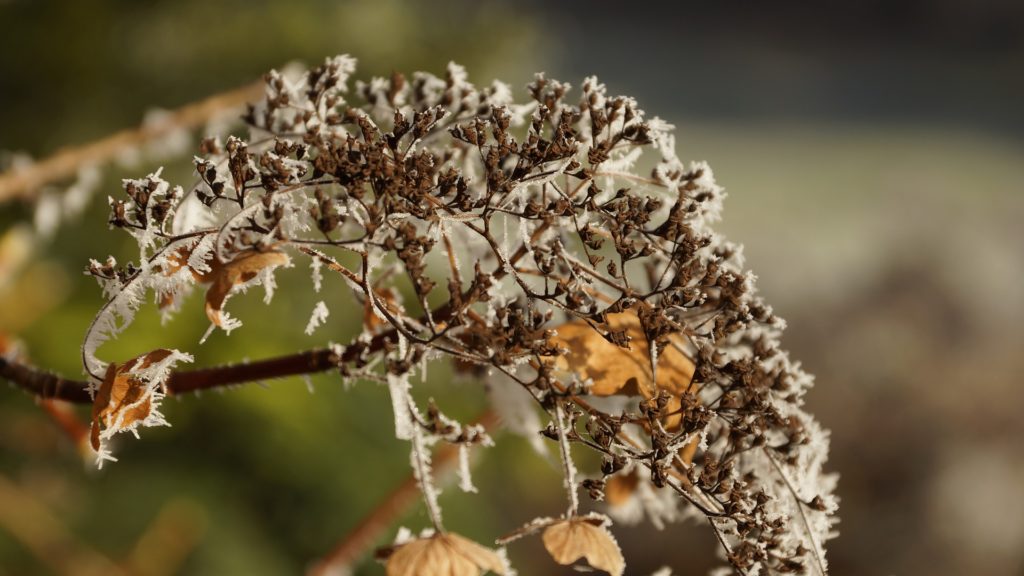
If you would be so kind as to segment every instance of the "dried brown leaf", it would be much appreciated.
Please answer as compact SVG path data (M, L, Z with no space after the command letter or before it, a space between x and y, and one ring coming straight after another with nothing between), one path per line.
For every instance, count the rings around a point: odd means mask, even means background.
M216 257L212 258L207 262L208 270L197 270L189 265L190 258L195 248L194 246L183 246L172 252L167 256L165 264L159 270L164 276L171 277L183 268L187 268L195 282L201 284L209 283L222 269L223 265ZM161 310L174 305L177 294L173 293L160 294L158 305Z
M591 378L594 384L590 391L592 395L605 396L620 394L633 395L639 394L647 398L653 397L655 393L652 379L649 348L637 315L631 311L607 315L610 330L624 332L630 339L628 348L621 347L609 341L584 321L571 322L558 327L554 343L568 350L567 354L556 361L558 367L576 372L582 379ZM694 364L677 346L669 345L662 349L657 361L657 388L677 394L684 392L690 384L694 371Z
M681 407L680 396L690 388L695 366L682 350L682 336L670 336L670 344L662 349L657 359L657 383L653 383L649 347L638 317L633 311L607 315L610 330L623 333L630 339L628 349L612 343L584 321L571 322L558 327L553 342L569 352L554 360L556 368L573 372L583 379L591 379L593 384L588 393L597 396L628 395L651 399L661 390L669 393L671 398L666 408L667 413L672 414ZM680 417L675 413L662 423L669 431L678 428Z
M399 546L388 559L386 565L386 576L479 576L487 571L502 575L506 574L506 564L503 558L494 551L454 533L446 533L413 540Z
M212 283L206 294L206 313L211 322L219 327L223 327L224 320L221 311L226 300L231 292L235 287L251 280L264 270L284 265L289 262L288 256L280 251L271 250L266 252L248 251L240 254L230 262L214 269L211 273L211 279Z
M113 363L109 364L103 381L94 399L90 440L94 450L99 450L101 428L123 430L132 427L135 423L144 421L152 412L152 399L144 396L149 392L147 383L131 373L133 369L144 369L170 356L174 352L166 349L158 349L132 359L120 365Z
M542 537L545 547L557 563L564 565L571 565L584 558L591 567L604 571L614 576L620 576L624 573L625 563L622 553L615 539L604 526L590 519L580 518L573 518L555 523L544 530Z

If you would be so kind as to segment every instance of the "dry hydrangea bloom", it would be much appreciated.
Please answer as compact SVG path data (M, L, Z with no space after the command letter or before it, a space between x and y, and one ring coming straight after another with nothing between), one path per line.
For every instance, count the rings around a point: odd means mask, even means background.
M163 421L154 416L162 386L181 392L224 383L167 379L171 359L186 359L185 353L109 365L96 355L101 343L125 330L149 295L169 318L192 289L204 288L210 330L233 331L243 323L226 312L230 295L261 284L270 305L277 273L311 267L311 289L323 297L296 329L312 333L323 323L361 310L365 329L354 341L297 356L307 372L336 368L344 378L379 382L390 390L397 437L410 443L411 463L438 536L408 544L388 563L389 574L409 569L412 552L458 558L459 574L492 567L458 538L444 532L430 466L431 445L453 443L464 452L492 441L484 431L447 418L438 406L419 407L410 389L432 359L447 358L488 384L509 427L532 437L539 431L558 444L569 507L543 538L558 562L581 556L610 573L623 573L621 557L604 543L605 528L580 521L579 487L597 501L643 499L628 516L645 515L659 525L693 515L705 517L734 572L826 574L824 543L833 535L835 477L824 471L829 437L802 405L812 379L780 346L784 323L758 295L739 248L714 231L724 193L705 162L685 163L677 157L672 125L645 115L633 98L610 95L594 77L573 94L569 85L537 75L522 102L501 82L477 88L454 63L442 77L424 73L350 83L356 61L343 55L301 75L267 74L265 96L248 110L249 137L204 140L192 184L173 186L158 173L124 183L125 196L111 201L110 224L135 236L140 252L137 262L93 261L88 271L100 282L107 300L85 337L82 360L99 401L95 417L102 436ZM603 463L579 481L572 447L599 452ZM345 294L321 292L323 274L336 274L347 286ZM461 486L472 489L465 464Z

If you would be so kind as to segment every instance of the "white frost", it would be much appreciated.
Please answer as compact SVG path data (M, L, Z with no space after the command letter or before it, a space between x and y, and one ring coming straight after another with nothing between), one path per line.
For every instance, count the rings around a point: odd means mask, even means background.
M329 315L329 310L323 301L319 301L315 306L305 329L305 334L310 335L320 326L322 325Z

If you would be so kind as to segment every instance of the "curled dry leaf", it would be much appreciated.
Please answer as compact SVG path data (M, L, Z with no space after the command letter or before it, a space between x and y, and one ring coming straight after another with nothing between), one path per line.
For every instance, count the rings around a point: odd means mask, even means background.
M94 399L90 440L94 450L99 451L101 447L101 428L111 434L126 430L131 430L155 416L153 392L154 388L150 382L138 375L135 371L144 370L176 354L174 350L158 349L118 365L114 363L109 364L103 381Z
M597 518L581 518L577 517L557 522L546 528L542 535L543 544L555 561L563 565L571 565L584 558L591 567L604 571L614 576L620 576L624 573L625 563L621 550L614 538L605 526L605 522Z
M212 283L206 294L206 313L211 322L218 327L225 327L225 318L222 312L223 305L235 287L246 283L252 280L265 270L288 264L290 260L288 256L282 252L273 250L263 252L257 251L247 251L240 254L231 261L212 271L211 279Z
M483 546L454 533L436 534L412 540L399 546L388 559L386 565L386 576L480 576L488 571L504 576L508 571L506 560L492 549Z
M638 317L633 311L607 314L608 325L611 331L623 334L630 339L625 347L612 343L584 321L571 322L558 327L553 342L569 352L557 359L557 367L567 370L571 369L584 379L589 378L594 381L589 393L597 396L624 395L641 395L647 398L653 397L659 389L675 394L682 394L689 387L694 371L694 364L679 348L676 341L661 350L657 360L657 384L652 386L652 372L648 345Z
M192 256L195 246L184 246L171 253L167 258L167 263L162 271L165 276L170 276L187 267L193 278L196 282L207 283L220 271L223 266L217 258L213 257L205 262L208 268L204 270L199 270L189 265L189 261Z
M661 392L666 392L671 396L665 411L670 415L662 424L669 430L678 429L680 416L676 413L681 406L680 396L690 390L694 371L694 363L682 350L682 337L678 335L671 336L668 345L661 349L657 359L657 382L653 377L649 347L637 314L631 311L607 315L608 326L618 337L625 336L629 340L620 339L625 346L612 343L584 321L571 322L558 327L552 342L568 352L554 360L556 368L573 372L583 379L591 379L593 383L588 393L597 396L628 395L651 399Z
M196 283L207 284L220 273L224 265L214 256L205 262L207 268L199 270L188 264L195 246L183 246L168 255L161 271L163 275L169 277L174 275L186 267ZM161 309L169 308L175 304L176 294L169 292L160 295L158 304Z

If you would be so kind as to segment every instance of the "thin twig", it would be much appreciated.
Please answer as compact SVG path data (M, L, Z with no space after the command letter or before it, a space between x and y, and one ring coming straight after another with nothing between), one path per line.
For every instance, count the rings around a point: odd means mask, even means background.
M579 501L577 492L576 471L572 458L566 431L566 418L561 401L557 401L555 411L556 427L564 475L565 487L567 491L568 505L566 519L574 518L577 514L579 506Z

